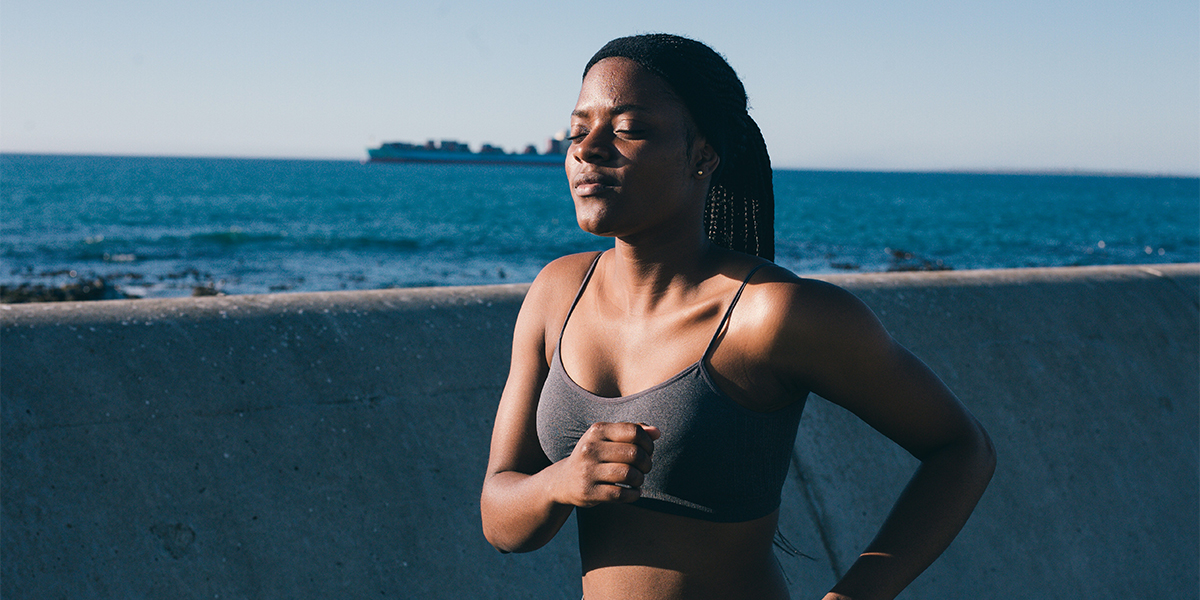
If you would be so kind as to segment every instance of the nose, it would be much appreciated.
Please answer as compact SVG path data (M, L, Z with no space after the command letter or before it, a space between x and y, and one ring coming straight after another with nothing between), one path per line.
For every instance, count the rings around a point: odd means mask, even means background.
M576 140L571 147L571 155L577 162L596 163L602 163L611 159L614 153L611 144L611 136L605 137L604 132L598 129L590 132L581 139Z

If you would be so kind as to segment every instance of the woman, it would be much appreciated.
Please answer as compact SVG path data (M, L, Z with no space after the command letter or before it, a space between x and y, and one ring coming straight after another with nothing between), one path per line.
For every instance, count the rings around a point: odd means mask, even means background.
M481 502L484 533L502 551L525 552L544 546L576 509L585 599L788 598L788 592L772 551L782 487L802 405L811 391L844 406L923 461L877 536L826 598L891 598L943 552L968 517L993 473L994 454L984 429L924 365L892 340L868 308L836 286L800 278L773 264L771 171L759 129L746 113L746 95L735 73L717 53L694 40L659 34L613 40L589 62L572 120L566 169L580 228L616 240L608 252L563 257L549 264L533 282L517 320L510 374L499 405Z

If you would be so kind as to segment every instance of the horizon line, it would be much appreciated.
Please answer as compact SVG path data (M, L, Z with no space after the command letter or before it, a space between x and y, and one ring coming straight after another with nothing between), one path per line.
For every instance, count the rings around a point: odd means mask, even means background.
M803 166L772 166L773 171L848 173L931 174L1058 176L1124 177L1139 178L1174 178L1195 179L1200 178L1200 170L1189 173L1166 171L1143 171L1122 169L1062 168L1049 167L1038 168L984 167L930 168L870 168ZM114 153L0 150L0 156L33 156L188 159L306 161L354 162L367 163L367 158L354 159L345 157L238 155L182 154Z

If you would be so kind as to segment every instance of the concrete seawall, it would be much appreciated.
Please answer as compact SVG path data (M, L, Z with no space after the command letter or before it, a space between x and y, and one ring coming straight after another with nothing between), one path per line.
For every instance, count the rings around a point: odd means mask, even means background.
M477 504L495 406L506 374L511 329L526 286L507 286L0 306L0 595L6 598L579 598L579 566L570 525L549 546L530 555L500 555L480 534ZM902 598L1197 598L1199 408L1200 404L1200 265L1119 267L829 276L873 307L895 337L930 364L990 430L1001 460L993 484L957 542ZM785 494L780 530L809 558L780 557L796 598L819 598L870 538L916 462L840 409L815 397L806 409Z

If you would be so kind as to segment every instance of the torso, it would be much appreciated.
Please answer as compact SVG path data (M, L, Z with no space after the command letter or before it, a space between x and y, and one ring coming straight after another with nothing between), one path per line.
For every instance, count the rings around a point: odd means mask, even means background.
M691 305L671 312L672 318L640 319L614 313L606 304L603 287L593 282L595 289L583 295L570 317L568 328L547 331L549 358L566 383L603 404L607 398L622 404L690 373L708 381L730 409L753 419L768 415L754 409L779 409L793 436L804 398L792 398L790 403L779 401L777 389L758 405L746 406L742 400L757 388L753 369L723 369L739 366L737 332L731 324L705 360L705 351L752 263L730 270L737 275L714 278ZM778 491L772 505L746 518L745 513L731 522L718 522L632 505L608 505L577 511L586 598L720 598L731 597L787 598L787 592L772 552ZM790 436L783 451L784 473L791 446ZM729 472L730 465L714 465L713 473ZM566 322L567 306L561 319Z

